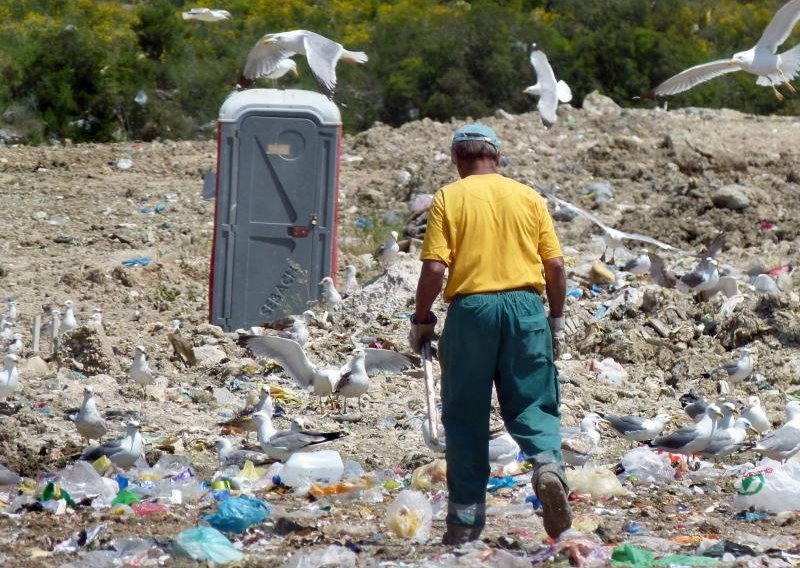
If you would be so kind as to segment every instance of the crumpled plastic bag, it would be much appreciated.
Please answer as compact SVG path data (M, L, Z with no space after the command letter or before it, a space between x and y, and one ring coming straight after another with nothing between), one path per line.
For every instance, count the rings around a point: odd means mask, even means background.
M331 545L327 547L308 551L302 550L294 554L281 568L357 568L357 556L352 550L338 545Z
M197 560L206 560L221 564L233 562L243 559L245 555L235 548L231 542L221 533L214 528L202 526L185 530L178 534L174 542L175 553Z
M402 490L387 509L386 516L386 523L389 529L398 537L414 540L416 542L424 542L429 538L433 513L431 504L422 492L411 490Z
M413 471L410 485L412 489L425 490L430 490L434 484L442 483L446 481L446 461L442 459L437 459L430 463L419 467Z
M225 532L242 533L251 525L263 522L269 514L270 510L266 503L256 498L246 495L236 497L229 497L219 504L217 511L214 515L205 515L204 519L215 528Z
M625 491L617 478L611 470L604 468L585 467L579 469L567 470L567 483L571 491L578 494L587 494L596 499L603 499L615 496L625 495Z
M625 475L632 481L648 484L653 483L666 483L674 480L675 472L667 455L658 453L645 446L641 446L631 450L625 453L621 460L621 464L625 471Z
M753 508L757 510L778 513L786 511L800 511L800 463L790 460L785 464L769 459L763 459L755 466L745 471L737 480L735 486L738 492L734 499L734 506L739 510Z

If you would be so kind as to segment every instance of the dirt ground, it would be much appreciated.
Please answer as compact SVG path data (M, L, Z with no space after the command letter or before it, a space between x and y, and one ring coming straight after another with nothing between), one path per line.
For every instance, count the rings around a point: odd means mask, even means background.
M422 370L373 379L360 422L342 422L266 363L249 357L231 335L206 324L214 202L201 200L202 174L216 165L215 142L168 142L0 148L0 225L0 295L16 297L20 313L16 327L26 344L14 414L0 417L0 462L23 476L39 480L73 462L84 445L67 415L81 405L83 385L93 384L110 426L109 440L121 436L128 416L140 419L151 465L163 452L187 456L198 479L209 481L218 467L212 439L221 431L217 423L243 407L246 395L266 381L290 390L300 402L282 404L281 429L296 415L311 416L319 429L343 429L347 434L329 446L368 471L392 470L399 480L436 456L423 445L420 429L425 410ZM536 113L483 119L498 132L508 164L501 173L557 191L560 197L591 210L611 227L648 235L695 255L720 230L728 235L719 259L724 272L742 276L755 264L770 268L797 264L799 257L800 121L787 117L756 117L725 110L623 110L602 97L592 96L582 109L562 107L556 128L544 130ZM578 217L556 225L569 263L570 288L584 294L568 301L570 359L560 361L564 423L574 425L590 410L621 414L654 415L659 409L680 417L679 396L690 390L716 397L716 368L747 346L756 360L754 377L731 393L738 401L758 392L774 423L782 423L784 400L797 393L800 380L800 327L796 275L783 278L784 291L772 297L747 293L732 315L721 314L722 296L703 303L679 292L632 279L620 291L601 286L591 293L590 268L603 250L598 230ZM456 178L446 150L455 125L422 120L394 129L380 125L344 140L340 185L340 264L356 264L364 289L347 299L328 327L312 326L307 352L314 361L341 365L357 340L367 337L403 352L419 263L409 254L386 272L365 254L408 217L408 203ZM575 499L576 529L598 546L629 542L691 554L704 537L751 545L759 555L738 560L751 565L788 565L800 550L800 526L792 513L753 522L735 519L733 475L709 481L690 477L663 485L625 485L627 494L607 500ZM319 502L281 490L258 494L272 507L282 507L292 522L262 524L235 538L248 556L240 565L280 566L294 553L315 545L346 544L358 552L358 565L437 566L455 562L452 549L436 544L443 531L443 518L435 517L430 542L410 544L388 532L383 516L397 489L375 504L338 498ZM206 497L197 504L167 505L167 511L147 518L120 518L103 509L82 507L58 516L42 510L0 514L0 566L56 566L124 537L153 537L157 543L147 562L181 566L193 562L169 556L169 541L217 506ZM104 330L99 354L67 348L60 363L31 364L31 324L46 306L59 304L71 298L80 322L89 321L94 307L102 307ZM521 557L541 550L544 535L537 517L491 515L483 542ZM199 350L201 365L187 370L172 359L166 333L174 318L183 320L183 332ZM144 400L126 375L136 345L143 345L160 378ZM53 547L76 531L106 522L105 532L81 552L54 556ZM613 467L630 445L606 430L592 464ZM587 362L608 357L622 364L629 375L618 386L597 379ZM715 206L714 192L733 183L750 201L743 210ZM599 180L613 186L613 201L595 206L584 188ZM474 553L461 565L502 565L499 553ZM490 496L490 505L501 507L521 502L518 491ZM663 254L678 274L692 267L692 257ZM139 257L152 259L147 266L124 267L123 261ZM640 247L633 243L615 259L620 265ZM428 492L435 502L446 500L441 487ZM752 453L734 456L732 464L753 461ZM0 502L17 492L0 488ZM123 157L133 161L129 170L118 167ZM47 341L38 355L50 359Z

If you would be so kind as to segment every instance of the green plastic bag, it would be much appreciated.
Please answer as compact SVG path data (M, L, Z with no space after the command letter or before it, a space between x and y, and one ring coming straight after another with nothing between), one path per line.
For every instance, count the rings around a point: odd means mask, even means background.
M178 534L173 543L177 553L201 561L210 561L223 564L240 560L244 558L244 554L235 548L229 540L220 532L210 527L199 526L195 528L185 530Z
M40 502L44 502L50 500L57 500L64 499L70 508L76 508L76 504L67 491L63 489L58 485L50 481L46 486L40 498Z
M664 556L655 562L655 566L704 566L716 564L718 563L718 559L701 556L691 556L674 554L672 555Z
M118 493L118 495L112 500L112 505L124 504L129 506L134 503L139 503L141 500L139 496L135 493L127 489L124 489Z
M630 544L623 544L615 549L612 554L612 565L621 566L632 566L636 568L645 568L653 565L655 556L652 552L635 546Z

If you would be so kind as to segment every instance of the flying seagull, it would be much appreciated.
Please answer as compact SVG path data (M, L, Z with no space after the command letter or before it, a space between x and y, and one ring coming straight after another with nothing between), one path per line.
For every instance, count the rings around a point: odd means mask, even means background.
M548 199L554 203L574 211L579 215L590 221L601 229L604 233L603 238L606 248L601 257L601 261L605 262L605 256L609 249L612 253L610 261L613 263L616 249L622 247L625 240L633 240L648 243L668 252L672 252L677 254L686 255L684 251L645 235L634 233L628 233L609 227L593 214L557 197L550 192L539 187L536 188Z
M185 20L197 20L207 22L214 22L231 19L231 15L227 10L203 8L194 8L190 10L182 13L182 18Z
M783 100L783 95L777 90L776 85L786 84L790 91L795 92L794 88L790 83L800 71L800 45L780 54L776 50L790 35L794 26L800 17L800 0L791 0L776 12L772 20L764 31L756 46L748 50L734 54L732 58L719 60L695 66L681 72L667 80L654 89L653 94L657 96L673 95L687 90L699 84L725 74L741 70L758 76L756 84L762 86L771 86L778 100Z
M556 81L555 75L546 55L533 43L530 61L534 69L537 81L535 85L526 88L523 92L528 95L539 97L537 105L541 120L546 128L551 128L557 119L556 111L559 102L566 103L572 101L572 94L568 85L562 80Z
M328 98L332 98L336 88L336 65L340 60L352 63L364 63L369 59L364 52L353 52L346 49L340 44L314 32L303 30L295 30L286 32L266 34L258 41L249 53L242 75L247 80L251 81L274 73L283 60L289 59L297 54L305 54L315 79L320 89Z

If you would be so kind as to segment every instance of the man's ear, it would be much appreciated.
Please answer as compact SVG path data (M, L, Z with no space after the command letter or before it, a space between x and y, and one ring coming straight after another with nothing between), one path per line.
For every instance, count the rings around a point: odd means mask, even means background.
M500 165L501 157L501 153L499 149L496 153L496 157L495 162L496 166L498 166Z

